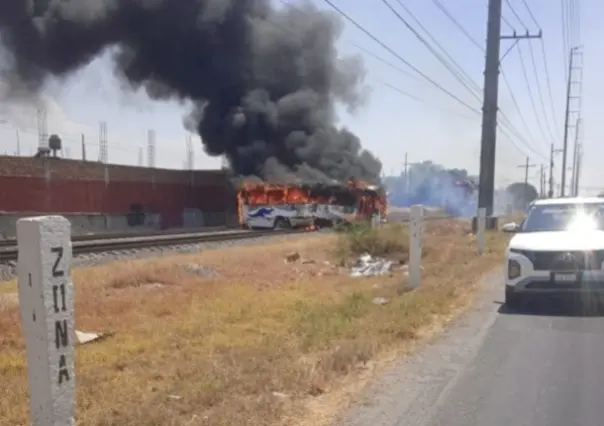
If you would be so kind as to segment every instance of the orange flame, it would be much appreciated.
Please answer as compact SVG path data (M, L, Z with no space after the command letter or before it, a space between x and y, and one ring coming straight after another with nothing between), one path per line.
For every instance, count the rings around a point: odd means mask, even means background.
M243 206L246 204L251 206L256 205L301 204L338 204L338 195L346 194L349 199L353 199L358 209L357 219L367 219L377 212L386 218L387 210L387 201L385 192L380 188L374 187L351 177L345 185L327 185L317 186L301 184L297 185L289 185L264 182L244 182L237 193L238 209L240 224L244 224ZM314 226L309 230L315 230Z

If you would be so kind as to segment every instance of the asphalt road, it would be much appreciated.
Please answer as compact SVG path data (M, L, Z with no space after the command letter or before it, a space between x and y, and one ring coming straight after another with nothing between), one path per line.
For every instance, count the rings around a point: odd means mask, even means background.
M568 307L563 305L530 307L520 312L507 312L501 302L503 298L503 284L494 276L485 282L486 290L476 309L461 319L445 335L426 347L416 355L395 366L367 390L361 399L336 424L340 426L599 426L604 425L604 316L586 315L583 307Z

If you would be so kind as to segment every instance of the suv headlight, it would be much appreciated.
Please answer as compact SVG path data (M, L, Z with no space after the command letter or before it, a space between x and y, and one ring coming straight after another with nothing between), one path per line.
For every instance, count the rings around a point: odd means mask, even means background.
M518 261L514 260L515 259L511 259L509 260L508 261L508 279L515 279L521 276L521 267Z

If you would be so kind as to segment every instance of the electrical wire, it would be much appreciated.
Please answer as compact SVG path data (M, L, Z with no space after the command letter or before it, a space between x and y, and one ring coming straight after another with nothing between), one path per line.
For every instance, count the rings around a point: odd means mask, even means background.
M523 3L528 12L531 19L537 28L540 28L540 26L526 0L522 0Z
M509 0L505 0L506 3L509 9L512 13L516 19L525 30L528 31L528 27L526 25L515 10Z
M558 122L555 110L552 92L552 88L549 70L546 51L544 42L542 37L540 41L545 71L546 81L546 85L548 92L549 97L549 101L554 129L555 129L555 135L557 140L560 140L560 136Z
M322 0L338 13L357 28L393 55L427 81L431 83L435 87L468 109L476 113L480 114L479 110L471 106L465 102L438 83L421 71L411 63L397 53L351 17L329 0Z
M439 105L428 101L401 89L392 84L377 78L371 77L386 87L410 99L426 105L438 110L444 111L467 119L471 119L468 116L454 112L447 108L443 108ZM400 73L415 80L421 81L423 80L419 77L406 71L368 49L361 46L356 43L349 43L349 44ZM302 13L305 13L305 11L284 0L278 0L284 5L292 8ZM289 28L285 28L274 23L273 24L283 31L294 34ZM479 113L478 110L472 112Z
M569 40L568 24L567 11L567 2L564 0L560 0L561 4L561 15L562 39L563 56L562 54L563 61L563 65L565 80L568 80L569 76L568 74L567 65L569 61L569 57L568 57L570 49Z
M460 31L464 36L482 52L486 52L484 47L480 45L459 22L447 8L438 0L432 0L433 2L439 9ZM532 148L532 144L523 137L515 128L511 123L511 121L501 109L500 114L501 117L498 121L501 125L507 127L528 149L530 151L537 154L538 156L543 157L543 155ZM513 102L518 112L522 122L527 132L529 139L534 140L532 136L531 131L521 110L518 102L515 96L511 86L504 71L503 67L501 67L500 72L509 91ZM525 151L519 148L514 142L510 140L511 143L525 156ZM511 139L509 134L503 131L502 134ZM513 29L509 23L507 24Z
M424 32L426 32L431 39L445 54L457 69L455 70L442 55L437 52L409 23L406 19L402 17L390 3L386 0L381 0L388 8L414 35L436 58L455 78L459 82L479 101L482 101L480 94L480 88L463 69L434 38L430 33L404 4L401 0L396 0L399 4L412 18ZM473 89L470 85L474 85Z
M416 37L419 38L422 43L428 47L431 52L450 70L450 66L443 62L442 56L437 55L434 50L405 19L401 16L396 11L386 0L382 0L395 15L404 23L407 28L411 30ZM530 143L523 138L511 123L511 121L501 112L502 118L500 124L504 126L529 148L530 151L536 152L531 148ZM415 17L411 11L402 3L402 0L396 0L403 8L416 22L435 42L441 50L445 50L431 35L421 24ZM458 66L466 77L471 81L471 79L459 65L455 62L453 58L450 58L452 62ZM523 154L525 153L513 142L511 143ZM475 83L473 84L480 90L479 86ZM465 87L471 90L466 84ZM537 155L542 156L542 153ZM505 135L509 136L506 132Z
M537 124L540 133L543 138L543 142L548 146L547 140L547 136L544 130L544 128L537 109L531 86L522 52L522 49L520 45L517 46L518 51L518 55L522 71L523 76L525 81L528 94L531 105ZM537 85L539 89L539 80L537 76ZM536 68L535 69L535 75L538 75ZM539 91L540 94L540 88Z
M537 90L540 103L543 115L545 119L546 124L546 128L550 139L550 144L554 139L554 134L551 129L552 127L548 115L541 87L542 85L541 79L539 77L540 74L537 70L537 68L534 51L531 41L529 39L529 51L533 69L537 83Z
M500 124L504 126L528 147L530 151L536 152L530 147L530 143L524 139L511 123L511 121L501 112L502 118ZM411 26L403 17L399 15L386 0L382 0L397 17L402 20L406 27L410 29L420 40L423 44L427 46L432 53L435 54L434 50ZM415 19L412 13L404 5L401 0L396 1ZM524 153L513 141L512 144L524 154ZM439 61L443 62L442 57L435 55ZM429 33L419 22L418 23L423 30ZM442 63L450 70L450 66L446 66L449 64ZM437 46L444 50L441 45L437 43ZM471 80L471 78L464 72L467 78ZM505 136L510 136L504 132ZM452 62L457 63L451 58ZM541 156L543 154L537 154ZM460 69L461 67L457 64ZM477 87L476 83L474 83Z
M449 19L462 33L468 40L484 52L484 47L470 35L468 31L465 29L439 0L432 0L433 2Z
M399 88L388 82L373 77L376 81L401 95L416 101L447 113L453 115L463 118L467 120L474 120L477 118L474 116L470 117L453 110L436 105L430 103L425 100L407 92Z
M546 86L549 98L549 102L551 115L554 132L551 131L551 125L547 117L544 104L545 103L542 95L540 83L538 82L539 95L543 110L543 113L546 118L548 129L552 138L560 139L560 135L554 105L552 93L551 82L548 64L545 46L544 38L540 37L541 52L542 54L545 73ZM533 23L536 27L542 29L532 10L527 1L528 0L522 0L523 3ZM531 59L533 63L533 69L538 77L537 68L532 43L529 43Z

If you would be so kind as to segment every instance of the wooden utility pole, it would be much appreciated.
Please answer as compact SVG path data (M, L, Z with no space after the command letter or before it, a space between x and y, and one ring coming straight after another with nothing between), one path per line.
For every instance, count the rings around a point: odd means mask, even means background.
M536 164L530 164L530 159L527 155L526 159L526 163L522 165L517 166L525 169L524 190L524 194L523 192L524 198L524 208L526 209L528 202L528 172L530 168L535 167L536 167Z

